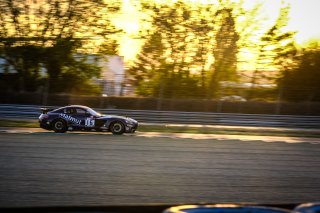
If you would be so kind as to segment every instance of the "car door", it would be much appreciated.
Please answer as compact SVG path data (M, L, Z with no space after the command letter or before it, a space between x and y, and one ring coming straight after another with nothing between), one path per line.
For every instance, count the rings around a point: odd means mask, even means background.
M90 128L94 128L95 126L95 120L94 116L90 116L92 115L86 110L82 108L76 108L76 118L80 120L81 120L81 127Z
M85 127L86 127L86 121L87 115L86 110L81 108L75 107L73 111L72 117L73 116L77 121L77 126L82 128Z
M68 126L75 127L80 127L82 126L81 122L82 124L80 117L78 116L76 108L72 107L69 107L64 109L64 113L59 116L62 117L66 122L67 120Z

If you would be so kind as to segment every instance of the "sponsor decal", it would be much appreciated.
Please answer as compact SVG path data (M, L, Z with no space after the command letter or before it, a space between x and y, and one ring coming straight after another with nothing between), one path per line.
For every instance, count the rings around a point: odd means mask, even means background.
M75 124L80 125L81 124L81 120L77 119L65 114L59 114L59 118L60 117Z

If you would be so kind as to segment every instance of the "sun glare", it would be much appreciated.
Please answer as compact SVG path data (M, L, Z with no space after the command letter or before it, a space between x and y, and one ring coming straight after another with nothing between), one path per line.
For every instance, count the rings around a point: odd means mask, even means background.
M300 45L302 45L308 41L317 39L320 40L320 29L316 21L320 20L320 13L317 11L320 7L320 1L316 0L254 0L244 0L244 6L249 8L258 3L262 3L262 12L266 19L261 26L261 32L263 32L273 25L279 14L279 9L283 6L289 4L291 8L289 15L289 22L285 30L296 31L296 42ZM125 56L126 61L130 61L134 59L135 55L139 49L141 41L135 38L141 28L140 24L142 14L133 6L134 0L123 0L123 5L120 13L113 20L117 26L124 30L124 34L120 39L120 54ZM217 0L185 0L186 2L197 3L217 3ZM174 0L167 1L161 0L155 1L156 2L174 2ZM240 0L233 0L238 1Z
M288 25L288 29L297 31L296 39L299 44L302 44L306 42L311 39L320 39L320 28L318 22L320 19L320 15L319 11L320 5L320 1L318 0L287 0L287 2L289 2L291 6L291 10L289 16L290 16L290 20Z
M270 25L275 21L279 14L279 10L281 6L289 4L290 5L289 20L286 29L292 31L296 31L296 42L300 45L302 45L309 40L316 39L320 40L320 29L318 24L318 20L320 20L320 15L319 11L320 5L320 0L255 0L257 1L250 0L246 0L245 5L249 7L259 2L263 2L263 12L268 16L267 26L269 22Z

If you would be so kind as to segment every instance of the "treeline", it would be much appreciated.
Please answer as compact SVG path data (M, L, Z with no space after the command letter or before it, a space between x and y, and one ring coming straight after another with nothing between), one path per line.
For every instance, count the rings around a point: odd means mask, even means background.
M243 1L236 2L229 0L213 4L191 3L183 0L163 3L155 3L151 1L140 0L135 2L134 6L141 14L139 38L143 44L135 60L128 68L130 83L134 86L136 96L175 99L222 99L226 96L239 95L248 100L264 99L275 101L320 101L320 47L316 42L303 49L298 47L294 40L295 32L284 30L288 22L289 5L283 5L279 10L279 16L272 25L264 29L261 4L246 10ZM115 27L112 22L112 17L119 13L122 1L118 0L107 1L73 0L45 0L28 4L23 0L5 0L0 2L0 38L1 90L12 91L42 91L46 93L67 93L93 95L100 95L102 88L91 79L98 79L101 74L101 69L93 63L88 63L88 54L95 55L95 61L101 55L117 54L119 44L117 39L123 32ZM248 63L254 64L254 68L245 68ZM248 53L255 57L248 58ZM262 84L269 87L261 87Z
M134 76L138 94L142 96L172 98L191 98L220 99L229 96L241 94L248 100L262 99L276 101L320 101L320 79L319 49L317 44L304 49L299 48L294 40L295 32L285 31L285 27L288 22L289 5L284 5L280 8L279 15L274 24L265 30L261 35L256 33L262 29L262 20L258 19L261 12L261 4L246 10L243 6L243 1L236 3L232 1L222 1L218 4L187 4L181 1L170 4L152 4L147 2L139 4L142 11L147 11L149 18L150 30L142 32L145 41L141 51L130 70L130 74ZM254 59L255 67L251 70L239 71L241 64L249 64ZM253 53L256 57L248 59L243 52ZM235 84L239 87L224 86ZM267 85L263 89L262 84ZM271 89L271 85L277 85Z
M110 97L84 96L65 94L50 94L46 101L40 94L30 93L17 93L15 94L9 94L6 96L0 96L0 103L5 104L17 104L47 106L63 106L73 104L79 104L89 106L94 108L111 109L149 110L166 111L204 112L229 113L260 114L271 114L294 115L307 115L320 116L320 102L302 102L298 103L292 102L264 102L258 101L236 102L213 100L185 99L164 99L140 97Z
M88 53L93 53L97 55L102 54L117 54L117 42L112 36L119 32L110 21L112 15L119 11L121 5L119 0L114 0L106 2L102 0L95 1L87 0L48 0L36 1L14 0L2 0L0 4L0 58L1 60L0 67L2 75L0 90L23 91L34 91L41 90L51 93L60 93L62 92L84 94L99 94L101 89L92 82L92 78L100 76L100 68L92 63L88 63Z

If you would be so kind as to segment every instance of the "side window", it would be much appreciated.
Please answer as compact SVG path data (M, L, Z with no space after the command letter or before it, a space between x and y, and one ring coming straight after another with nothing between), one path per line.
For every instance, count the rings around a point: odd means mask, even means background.
M58 113L64 113L64 110L66 109L58 109L60 110L55 110L51 112Z
M73 108L65 108L64 111L65 114L75 114L76 112L77 111Z
M85 110L80 108L76 108L75 111L76 109L76 114L81 115L85 115L86 113L86 111Z

